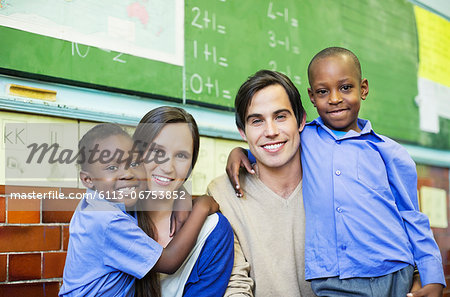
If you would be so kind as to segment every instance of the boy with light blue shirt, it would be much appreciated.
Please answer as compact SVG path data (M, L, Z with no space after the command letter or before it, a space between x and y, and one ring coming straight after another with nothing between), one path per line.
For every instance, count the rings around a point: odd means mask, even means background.
M162 252L162 247L144 233L137 225L136 219L126 212L125 204L120 202L113 203L99 197L95 191L87 190L86 197L80 202L70 223L70 239L64 272L63 285L60 291L60 296L116 296L117 292L123 292L117 296L134 296L134 278L141 278L146 275L158 260Z
M358 119L361 100L365 100L369 92L368 80L361 78L361 69L359 61L353 53L343 48L332 47L322 50L311 61L308 68L309 85L308 94L320 117L307 124L302 134L302 144L303 190L306 220L305 277L311 281L311 285L317 296L349 296L373 292L374 296L404 296L408 293L412 283L413 266L417 265L424 290L431 296L440 296L445 282L440 253L429 226L428 218L419 211L417 195L417 176L415 164L404 148L394 141L373 131L369 121Z
M343 48L333 47L322 50L311 61L308 68L309 87L308 94L320 117L307 124L301 134L301 159L303 174L303 198L306 218L305 237L305 278L311 281L311 286L317 296L406 296L412 285L414 265L418 268L423 288L407 296L441 296L445 281L439 248L434 240L427 217L419 211L417 192L417 176L415 164L404 148L394 141L373 131L369 121L358 119L361 100L365 100L369 90L367 79L362 79L359 60L352 52ZM239 192L235 169L242 163L249 169L245 159L230 155L228 170L230 178Z
M134 286L135 278L142 278L152 269L157 272L173 273L180 267L195 244L198 235L207 216L217 211L219 207L211 197L203 196L194 204L192 212L182 228L167 247L163 248L138 227L136 218L126 211L135 205L139 192L147 189L146 175L143 167L133 152L133 142L130 136L118 126L113 124L100 124L88 131L79 142L79 151L95 154L88 157L84 154L80 154L79 162L81 166L80 177L82 182L88 189L73 215L70 225L70 237L63 278L63 283L58 296L134 296Z

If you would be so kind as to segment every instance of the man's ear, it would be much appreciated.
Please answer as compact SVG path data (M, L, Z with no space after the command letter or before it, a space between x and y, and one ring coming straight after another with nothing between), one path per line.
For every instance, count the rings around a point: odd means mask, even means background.
M242 129L238 128L238 130L242 138L246 141L247 141L247 139L245 133Z
M316 107L315 100L313 94L313 92L311 88L309 88L307 89L310 100L314 106L315 107Z
M299 127L299 132L303 132L302 131L304 128L306 121L306 113L305 111L303 112L302 121Z
M80 179L82 183L85 187L90 189L94 189L94 185L91 176L90 178L90 174L86 171L81 170L80 173Z
M365 100L369 92L369 87L368 80L364 78L361 82L361 99L364 100Z

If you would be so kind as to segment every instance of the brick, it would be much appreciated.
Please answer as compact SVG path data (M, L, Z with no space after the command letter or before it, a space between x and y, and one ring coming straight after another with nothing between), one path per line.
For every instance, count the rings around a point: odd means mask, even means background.
M435 236L435 238L436 242L441 250L442 251L446 251L450 249L450 234L446 234L446 235Z
M424 186L432 187L433 185L433 179L429 178L418 178L418 182L417 183L419 184L417 184L419 191L421 187Z
M0 282L2 282L6 281L7 271L6 272L7 264L7 255L0 255Z
M62 226L62 230L63 246L63 250L66 250L67 252L69 240L69 225L64 225L66 226Z
M13 224L15 223L19 224L24 223L40 223L40 200L34 199L14 199L8 198L8 223Z
M8 211L40 211L40 200L38 199L16 199L9 197L8 198Z
M40 223L40 212L38 211L8 211L8 223L11 224L15 224L36 223L36 224Z
M58 297L58 294L60 286L59 282L46 282L48 283L44 283L44 296L47 297Z
M44 253L43 260L43 274L42 278L59 278L63 276L63 272L65 263L66 256L66 252L57 252L55 253Z
M450 297L450 290L448 286L449 285L449 281L447 277L446 284L447 285L445 289L444 287L443 296L444 297Z
M35 254L13 254L9 255L9 280L11 281L26 280L41 279L41 256L40 252Z
M73 198L73 199L62 196L56 196L58 197L52 198L42 199L42 210L45 211L74 211L79 202L80 202L81 198L79 199Z
M5 195L5 185L0 185L0 195Z
M0 197L0 223L4 223L6 220L6 202L4 197Z
M449 184L448 169L446 168L434 166L430 168L430 176L434 181L434 182L433 186L438 188L447 189L449 188Z
M70 222L70 220L80 200L76 199L46 199L42 201L42 219L43 223L66 223Z
M42 222L45 223L69 223L73 214L73 211L44 211L46 212L42 212Z
M59 188L53 187L46 187L26 186L13 186L7 185L5 188L5 193L10 196L11 193L16 193L21 194L25 193L30 195L34 193L37 197L37 195L41 195L40 199L41 197L42 199L44 194L47 195L51 194L52 195L56 193L54 192L59 192Z
M40 251L59 250L61 247L61 235L60 226L0 226L0 252L9 252L32 251Z
M41 283L32 283L10 284L0 284L0 297L24 296L43 297L58 297L59 283L57 282L45 282Z
M445 263L443 266L444 270L444 274L446 275L450 275L450 264L445 265Z

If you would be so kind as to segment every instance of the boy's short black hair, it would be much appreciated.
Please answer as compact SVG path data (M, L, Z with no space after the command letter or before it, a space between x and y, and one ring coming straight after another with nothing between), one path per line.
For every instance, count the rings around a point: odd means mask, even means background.
M86 170L86 166L88 162L89 150L91 150L95 145L99 141L115 135L122 135L127 137L131 139L131 136L124 130L119 125L110 123L103 123L95 126L88 131L83 136L79 141L78 146L78 154L77 163L81 168L82 170Z
M322 50L313 57L308 66L308 79L311 85L311 72L310 74L311 66L314 61L324 58L333 56L342 55L346 55L350 57L353 61L358 72L359 78L360 81L362 77L361 74L362 74L360 62L356 55L351 51L345 48L339 47L329 47Z
M301 125L305 111L302 105L300 93L290 79L285 75L276 71L266 70L261 70L248 78L247 81L242 84L235 98L235 114L236 124L239 129L245 130L245 117L249 106L255 93L269 86L278 84L284 88L289 98L290 103L297 121L298 127Z

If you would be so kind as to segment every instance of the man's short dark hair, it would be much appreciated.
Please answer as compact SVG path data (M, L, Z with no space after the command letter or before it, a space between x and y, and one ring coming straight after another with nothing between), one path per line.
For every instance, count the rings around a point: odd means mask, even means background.
M281 85L285 90L289 98L290 103L297 121L298 127L301 125L305 111L302 105L300 94L298 90L289 78L285 75L276 71L266 70L261 70L248 78L247 81L242 84L235 98L235 111L236 124L239 129L245 130L246 113L256 92L257 92L271 85Z
M353 61L359 76L359 80L361 80L362 76L362 74L360 62L356 55L351 51L345 48L339 47L329 47L322 50L313 57L308 66L308 78L310 85L311 83L311 75L310 71L311 69L311 65L317 60L333 56L344 55L346 55L350 57Z
M86 166L88 162L88 154L89 150L93 149L94 147L99 141L115 135L122 135L127 137L131 139L131 136L124 130L119 125L110 123L103 123L95 126L85 133L83 137L79 140L78 147L79 153L77 162L82 170L86 170Z

